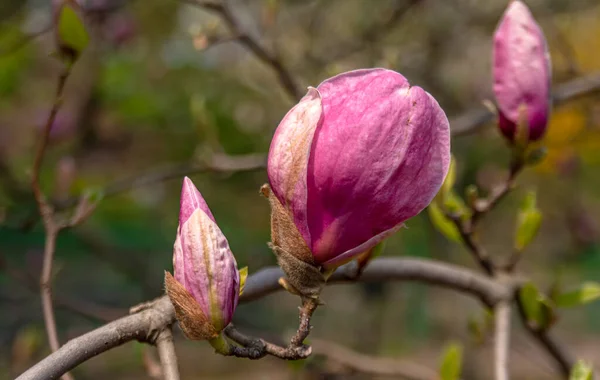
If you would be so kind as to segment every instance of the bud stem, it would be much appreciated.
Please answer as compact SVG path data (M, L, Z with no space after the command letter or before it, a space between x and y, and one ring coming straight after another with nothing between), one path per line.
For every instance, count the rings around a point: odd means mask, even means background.
M231 350L228 341L224 338L223 333L219 333L219 335L215 338L209 340L210 345L214 348L217 353L227 356L230 355Z

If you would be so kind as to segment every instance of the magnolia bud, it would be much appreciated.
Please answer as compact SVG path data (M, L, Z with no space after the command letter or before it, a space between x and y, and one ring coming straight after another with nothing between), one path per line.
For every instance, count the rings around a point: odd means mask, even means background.
M178 231L174 247L173 263L174 267L174 277L165 271L165 286L175 310L177 319L187 338L196 340L216 338L219 334L230 322L238 302L240 290L240 277L235 259L229 247L227 240L219 228L205 201L190 179L185 177L182 189Z
M271 143L268 160L268 176L273 195L270 199L273 211L272 222L272 239L274 245L306 263L327 269L334 268L370 249L399 229L406 220L416 215L430 203L442 185L450 164L450 145L449 124L445 114L433 97L419 87L413 86L399 73L383 69L367 69L347 72L326 80L316 88L310 88L307 94L281 121Z
M499 112L499 127L503 135L513 142L519 137L518 128L525 128L525 142L538 140L543 136L546 129L550 111L551 99L550 87L551 83L550 59L544 34L525 4L518 0L511 2L504 14L494 34L493 65L494 90Z

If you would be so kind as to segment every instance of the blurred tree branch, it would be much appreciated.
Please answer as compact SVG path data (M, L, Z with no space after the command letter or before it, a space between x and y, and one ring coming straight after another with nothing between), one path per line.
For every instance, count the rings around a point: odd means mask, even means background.
M346 58L364 49L382 38L391 32L395 26L399 24L407 13L415 6L421 3L423 0L399 0L394 3L393 10L383 23L377 23L364 30L359 37L353 39L351 43L347 44L341 44L342 46L325 58L318 55L311 51L307 52L307 59L316 65L320 66L324 66Z
M311 344L313 348L313 355L322 356L328 360L337 363L350 370L358 373L376 376L390 376L413 380L438 380L439 377L436 371L421 365L392 358L384 358L372 356L360 353L338 344L320 339L311 339Z
M142 310L136 313L126 316L68 342L57 351L47 357L20 376L18 380L47 379L54 379L83 362L110 349L132 340L155 344L158 336L163 330L175 322L174 310L168 298L164 296L132 311ZM339 268L330 278L329 283L377 282L388 281L418 281L440 286L468 294L479 299L490 308L502 300L513 299L513 285L499 283L482 275L460 267L431 260L408 258L382 258L373 260L360 277L356 278L356 265L351 263ZM250 302L282 289L278 281L284 274L278 267L268 267L249 276L240 302Z
M553 106L555 106L587 96L600 93L600 72L593 72L555 86L552 95ZM462 136L471 134L477 131L481 128L494 120L495 114L487 107L482 106L468 111L456 117L450 119L450 123L453 136Z
M51 283L52 270L57 236L61 229L67 226L62 222L57 220L54 213L54 209L41 190L39 179L45 151L48 144L49 136L57 114L62 102L63 91L65 86L66 81L70 74L72 65L68 63L60 74L52 107L48 117L35 155L32 173L31 187L44 226L45 234L45 238L43 262L43 267L40 279L40 288L44 320L48 338L48 341L52 351L56 351L60 347L52 302ZM63 376L63 380L73 380L72 376L66 372Z
M179 0L185 3L196 6L208 11L218 14L228 27L232 36L232 40L238 41L242 45L250 51L261 61L272 68L283 88L293 101L297 101L303 96L304 92L299 88L288 69L287 69L278 55L273 52L269 52L261 43L243 31L230 9L226 1L219 2L200 0Z

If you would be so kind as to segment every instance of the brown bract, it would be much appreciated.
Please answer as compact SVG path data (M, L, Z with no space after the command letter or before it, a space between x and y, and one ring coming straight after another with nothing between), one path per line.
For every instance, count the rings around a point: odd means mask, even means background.
M269 184L264 184L261 189L261 192L269 201L271 208L271 236L272 244L269 245L273 250L280 266L286 275L288 284L294 289L287 289L292 290L303 296L311 298L317 298L325 284L326 280L319 268L315 265L312 254L303 238L293 222L291 215L288 212L281 204L271 190Z
M169 272L165 271L165 286L166 292L170 300L174 307L176 318L182 330L187 338L193 340L207 340L216 338L218 333L201 310L200 306L192 296Z

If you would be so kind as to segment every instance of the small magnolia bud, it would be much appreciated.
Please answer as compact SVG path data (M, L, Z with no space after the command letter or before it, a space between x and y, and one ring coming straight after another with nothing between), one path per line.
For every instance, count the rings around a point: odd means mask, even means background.
M230 322L238 302L240 291L240 277L235 259L229 247L227 240L219 228L205 201L190 179L185 177L182 189L178 231L174 247L173 263L174 267L174 276L165 271L165 284L167 293L174 307L177 319L187 338L197 340L214 339Z
M399 73L383 69L366 69L344 73L324 81L316 88L309 88L308 93L281 121L271 143L268 160L268 176L273 195L269 197L272 207L272 239L274 245L306 263L326 269L332 269L375 247L378 243L398 230L406 220L416 215L430 203L442 185L450 164L450 147L449 124L445 114L433 97L419 87L413 86Z
M78 1L74 0L53 0L54 16L54 32L58 50L59 56L71 63L78 59L82 52L89 43L89 37L84 22L84 12Z
M498 106L499 127L503 135L513 143L518 136L518 128L524 128L525 142L539 140L545 133L549 116L551 103L550 92L551 78L550 59L544 34L527 7L522 1L514 0L510 4L504 14L494 34L493 63L494 92Z

